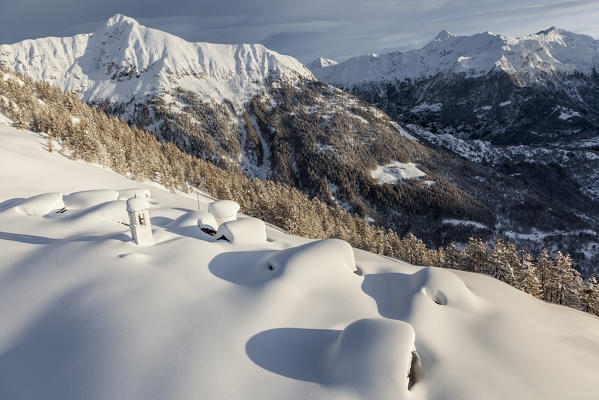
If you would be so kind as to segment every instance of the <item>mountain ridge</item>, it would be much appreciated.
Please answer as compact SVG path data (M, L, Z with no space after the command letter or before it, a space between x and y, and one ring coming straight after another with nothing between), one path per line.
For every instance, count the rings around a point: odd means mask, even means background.
M429 77L441 72L462 73L472 77L478 77L497 69L533 79L539 79L538 74L547 74L578 71L587 74L599 68L599 41L587 36L553 27L544 31L516 38L489 32L480 33L469 36L455 36L444 30L421 48L404 52L395 52L373 55L356 56L335 65L314 69L313 72L318 79L346 88L356 84L367 82L382 82Z
M113 102L126 102L137 96L143 96L158 90L165 90L182 85L215 99L246 100L260 90L265 80L273 76L295 78L313 79L312 73L292 57L279 54L259 44L247 44L231 45L200 42L188 42L174 35L143 26L132 18L117 13L94 33L77 35L72 37L31 39L9 45L0 45L0 65L16 70L38 80L52 80L64 89L77 92L83 100L90 102L109 100Z

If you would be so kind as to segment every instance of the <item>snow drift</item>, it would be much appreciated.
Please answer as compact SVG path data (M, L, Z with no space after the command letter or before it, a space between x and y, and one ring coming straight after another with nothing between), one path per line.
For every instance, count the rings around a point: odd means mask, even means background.
M594 399L599 381L599 318L537 300L485 275L419 267L351 248L346 243L333 240L313 241L287 235L269 226L264 227L269 239L248 243L201 240L196 196L169 192L153 186L150 205L155 245L141 248L132 243L128 227L105 218L92 218L99 210L126 209L119 191L141 186L110 171L43 151L43 136L0 125L0 237L0 398L13 399L162 399L166 398L263 399L440 399L449 397L464 399ZM62 193L82 208L53 213L63 203ZM201 198L201 209L206 209L210 199ZM357 264L364 276L353 273Z

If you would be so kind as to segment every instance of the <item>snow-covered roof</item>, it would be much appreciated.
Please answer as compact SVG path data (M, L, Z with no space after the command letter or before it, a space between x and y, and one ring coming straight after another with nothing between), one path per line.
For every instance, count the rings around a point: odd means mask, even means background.
M137 198L132 198L128 199L126 203L127 207L127 211L131 212L142 211L148 209L149 209L149 204L145 198L146 197L135 197Z
M230 242L236 244L253 244L267 241L266 240L266 236L265 225L263 221L255 218L243 218L243 219L227 222L220 225L217 231L216 237L218 238L225 237Z
M231 217L236 215L240 208L239 204L237 202L230 200L219 200L209 204L208 212L218 219Z
M215 231L217 230L218 226L218 224L214 216L208 212L204 211L202 211L198 216L198 218L197 223L200 229L205 228L209 228Z

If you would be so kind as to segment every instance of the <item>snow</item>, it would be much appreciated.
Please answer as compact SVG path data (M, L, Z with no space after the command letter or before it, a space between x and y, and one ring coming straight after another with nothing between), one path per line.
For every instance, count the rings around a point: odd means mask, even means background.
M574 117L580 117L580 113L578 112L565 107L559 106L558 105L557 110L560 111L560 115L557 117L561 120L568 120Z
M396 122L395 121L391 121L391 124L399 131L400 135L401 135L415 142L419 142L418 138L417 138L409 133L401 126Z
M143 26L133 19L117 13L94 33L76 35L72 37L51 37L24 41L8 45L0 45L0 64L23 74L38 81L45 81L64 90L75 91L86 102L106 101L127 103L133 99L157 92L169 93L178 87L197 92L199 96L219 101L227 99L237 104L248 100L252 95L262 91L265 81L270 77L314 79L310 71L294 58L270 50L259 44L244 44L234 45L188 42L176 36Z
M452 219L443 219L442 223L444 224L458 226L460 225L473 227L481 229L485 229L488 227L487 226L481 223L473 221L466 220Z
M352 248L342 242L310 240L291 236L266 225L267 240L244 245L199 237L196 195L169 192L150 184L135 182L102 168L44 151L45 136L4 126L0 126L0 295L0 399L162 399L166 398L247 399L440 399L449 397L463 399L595 399L599 378L599 319L588 314L540 301L485 275L420 267ZM153 189L150 201L154 246L138 247L131 240L128 226L98 217L97 210L126 211L125 200L91 201L92 194L72 196L90 190L119 191ZM51 211L60 205L61 193L70 193L71 200L84 197L87 208L56 214ZM26 200L43 193L55 193L43 198L32 216L19 211ZM407 390L413 350L418 354L416 384ZM211 199L200 197L201 208L205 210ZM352 273L354 261L361 275Z
M198 227L201 229L203 228L212 230L216 232L218 228L218 224L214 216L208 212L204 211L200 211L196 216L197 222Z
M86 209L105 202L117 200L119 197L119 192L115 190L98 189L98 190L80 191L64 197L65 206L70 209Z
M134 197L127 200L126 203L127 211L132 212L136 212L145 210L149 209L149 204L145 197L142 197L138 198Z
M442 103L438 103L430 104L423 102L412 108L411 111L412 112L416 113L426 111L432 112L436 112L440 111L442 107Z
M239 204L234 201L230 200L218 200L211 203L208 207L208 212L213 215L217 222L220 224L224 222L231 221L235 220L238 212L240 208Z
M506 101L502 102L498 105L501 107L504 107L511 104L512 103L511 100Z
M216 235L217 239L223 237L230 242L237 245L259 244L267 240L264 221L254 218L241 218L243 219L232 220L219 225Z
M43 216L49 214L50 212L64 208L63 197L61 193L45 193L31 197L19 203L16 209L24 214L31 216Z
M381 184L394 184L403 179L412 179L419 178L426 175L423 171L419 170L414 163L403 163L396 161L392 161L392 162L383 166L379 166L374 170L371 171L371 177L378 181Z
M357 270L353 249L347 242L336 239L327 239L312 242L278 252L267 260L268 266L277 271L287 268L293 268L299 270L304 269L306 264L310 264L310 260L320 260L325 264L331 266L336 265L339 269L356 272Z
M420 49L403 52L392 52L384 54L353 57L340 63L323 68L309 64L310 69L319 80L339 86L348 88L364 82L390 82L434 76L438 73L458 73L470 76L482 76L493 70L498 69L523 77L531 77L541 79L548 74L559 72L570 73L576 71L586 74L591 74L593 70L599 68L599 41L589 36L577 34L559 29L553 28L536 34L515 38L488 32L481 33L470 36L455 36L443 30L437 37Z

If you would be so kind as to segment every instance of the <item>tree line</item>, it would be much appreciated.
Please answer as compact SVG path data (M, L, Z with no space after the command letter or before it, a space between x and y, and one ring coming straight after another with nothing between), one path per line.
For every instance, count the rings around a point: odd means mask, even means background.
M158 182L167 188L188 191L196 188L219 198L233 199L240 204L243 212L285 229L290 233L310 238L337 238L348 241L354 247L406 261L413 264L455 269L487 274L545 301L564 305L599 315L599 284L593 275L585 282L579 273L574 269L569 255L558 252L552 257L545 248L537 257L503 240L496 240L494 244L471 237L461 250L453 243L435 250L427 248L424 242L411 233L401 239L394 231L370 223L356 214L348 213L336 204L328 204L316 197L309 198L297 189L282 183L250 178L235 170L225 170L211 163L182 152L173 143L161 142L154 135L107 114L97 107L92 107L82 102L72 93L64 93L46 83L37 82L1 69L3 77L0 81L0 112L13 120L14 127L47 133L47 150L60 152L72 158L102 165L132 179Z

